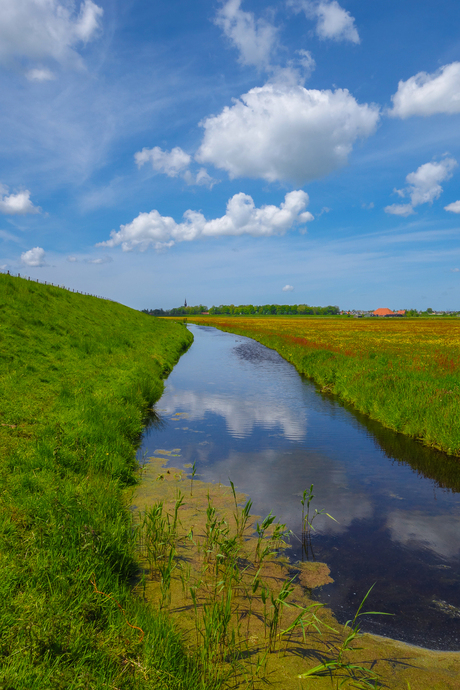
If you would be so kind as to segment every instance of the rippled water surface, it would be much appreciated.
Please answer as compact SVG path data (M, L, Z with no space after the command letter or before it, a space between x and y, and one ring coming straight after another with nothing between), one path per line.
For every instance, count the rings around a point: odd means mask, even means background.
M254 341L206 327L190 326L196 340L167 379L165 392L156 408L163 422L146 430L140 455L153 455L155 450L181 449L171 460L174 467L196 462L197 478L228 484L228 477L254 501L253 513L265 516L271 511L298 536L301 529L301 497L304 489L314 483L314 508L327 510L338 522L318 516L312 542L314 558L328 563L335 582L315 591L315 597L331 606L341 623L353 616L355 609L370 586L376 583L369 600L370 609L391 612L394 616L367 618L364 629L436 649L460 650L460 463L380 426L346 407L331 396L323 395L275 352ZM301 558L300 542L293 536L291 554L293 561Z

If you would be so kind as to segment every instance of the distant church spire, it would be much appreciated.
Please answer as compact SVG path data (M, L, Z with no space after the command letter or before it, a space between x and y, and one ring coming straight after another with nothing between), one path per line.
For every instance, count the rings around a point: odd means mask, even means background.
M184 307L185 309L187 306L187 302L185 298Z

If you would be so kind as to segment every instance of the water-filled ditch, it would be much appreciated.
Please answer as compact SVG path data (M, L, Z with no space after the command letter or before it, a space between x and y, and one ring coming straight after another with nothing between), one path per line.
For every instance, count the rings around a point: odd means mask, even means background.
M392 432L343 405L333 397L322 393L276 353L252 340L207 327L190 326L196 341L175 367L167 381L165 392L156 407L160 420L146 430L139 456L162 455L156 451L170 451L175 468L196 463L197 479L228 484L228 478L253 500L253 512L264 517L271 511L297 535L301 535L301 498L304 490L314 484L313 509L325 509L337 522L322 515L315 520L310 557L329 564L334 582L314 591L314 597L330 606L341 623L351 618L370 585L376 583L368 602L371 609L396 614L392 616L367 617L362 629L435 649L460 650L460 462ZM301 542L293 535L290 556L294 562L302 558Z

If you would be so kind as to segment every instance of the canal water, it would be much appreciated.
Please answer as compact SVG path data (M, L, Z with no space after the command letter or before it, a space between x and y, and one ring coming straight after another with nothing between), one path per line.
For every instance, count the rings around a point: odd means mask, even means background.
M334 582L312 592L315 598L331 607L341 623L352 617L365 593L375 583L368 600L368 609L395 614L391 616L369 616L362 620L364 630L438 650L460 650L460 462L425 447L366 418L329 395L322 394L312 382L304 378L277 353L248 338L221 332L213 328L190 325L195 341L168 377L164 394L156 406L159 420L145 431L139 458L162 454L154 451L172 451L171 466L180 467L196 462L196 479L229 484L229 479L253 500L253 513L265 517L271 510L293 533L289 555L293 562L302 558L301 531L303 490L314 484L312 508L327 511L336 521L322 515L316 518L309 557L329 564Z

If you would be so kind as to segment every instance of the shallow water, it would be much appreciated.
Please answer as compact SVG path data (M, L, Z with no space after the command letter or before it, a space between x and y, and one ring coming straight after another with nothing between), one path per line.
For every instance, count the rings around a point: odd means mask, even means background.
M301 535L301 493L313 483L315 497L311 507L328 511L337 522L322 515L315 520L312 541L314 558L328 563L335 582L313 592L315 597L332 608L341 623L351 618L370 585L376 584L368 600L370 610L386 611L396 615L365 617L362 629L435 649L459 650L460 642L460 462L392 432L341 404L332 396L322 395L314 384L300 376L294 368L273 351L247 338L191 325L195 341L168 378L164 395L156 406L161 422L146 429L139 456L163 455L156 450L172 452L172 464L177 467L196 462L197 479L229 484L228 478L253 500L253 513L265 516L271 511L297 535ZM294 562L302 557L301 542L293 535L290 554Z

